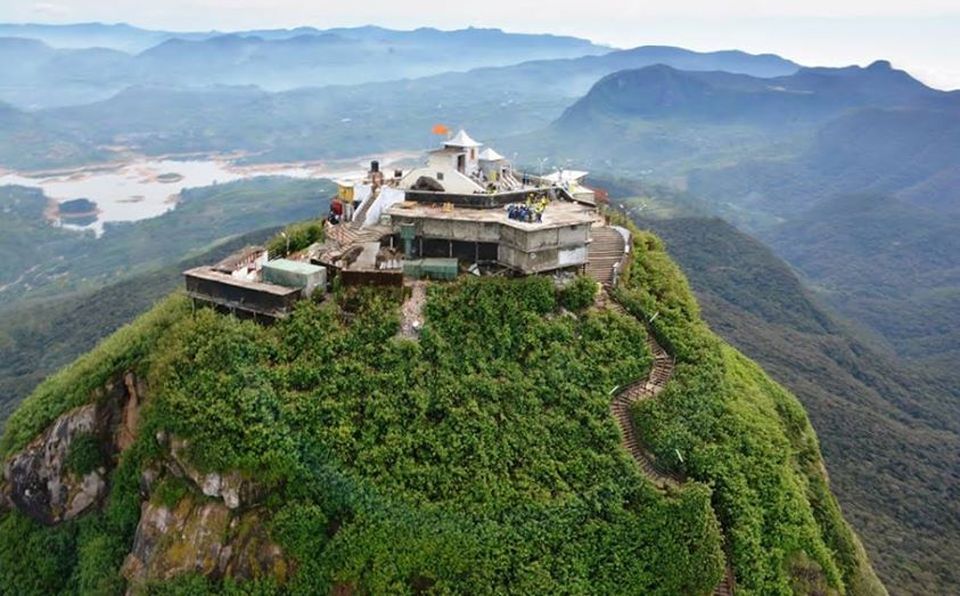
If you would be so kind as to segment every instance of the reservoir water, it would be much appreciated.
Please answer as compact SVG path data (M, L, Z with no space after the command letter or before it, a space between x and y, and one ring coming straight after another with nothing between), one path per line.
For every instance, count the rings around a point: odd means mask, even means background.
M99 236L106 221L135 221L158 216L175 207L183 188L201 187L261 176L285 176L295 178L337 178L361 175L369 165L369 159L361 158L333 163L306 163L241 166L224 159L213 158L186 160L144 158L133 162L111 166L99 166L67 172L44 174L28 174L13 172L0 172L0 185L18 185L42 189L47 197L59 203L75 199L86 198L97 203L98 212L94 221L78 225L57 221L53 223L66 227L80 229L93 229ZM399 153L381 157L381 163L388 165L407 156Z

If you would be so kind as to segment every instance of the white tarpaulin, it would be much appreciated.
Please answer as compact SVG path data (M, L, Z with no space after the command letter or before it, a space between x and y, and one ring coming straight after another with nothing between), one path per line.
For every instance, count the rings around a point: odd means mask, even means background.
M354 186L354 199L357 209L361 208L365 201L369 199L372 193L372 186L368 184L359 184L359 183Z
M380 188L379 195L373 200L375 201L370 207L362 224L364 226L374 225L378 223L381 216L385 209L397 203L405 201L405 192L391 187L384 186Z

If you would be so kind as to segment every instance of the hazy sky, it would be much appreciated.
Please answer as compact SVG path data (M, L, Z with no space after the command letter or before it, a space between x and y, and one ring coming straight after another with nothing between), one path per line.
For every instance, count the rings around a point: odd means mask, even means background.
M446 29L470 26L497 27L510 31L547 32L580 36L619 47L653 44L677 45L702 50L737 48L754 52L773 52L806 64L834 65L865 64L882 57L937 87L960 88L960 2L956 0L914 0L908 3L877 0L806 0L802 2L766 2L758 0L549 0L490 0L474 2L423 0L366 0L362 2L338 2L299 0L7 0L0 0L0 22L128 22L142 27L184 30L228 30L309 25L323 27L374 24L397 28L432 26Z

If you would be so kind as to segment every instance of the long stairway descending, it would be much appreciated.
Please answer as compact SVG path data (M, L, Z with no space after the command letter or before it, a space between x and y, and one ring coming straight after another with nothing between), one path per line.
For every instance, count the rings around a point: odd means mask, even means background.
M376 200L377 196L371 194L362 204L358 210L356 210L350 223L351 227L357 229L362 227L367 214L373 204Z
M649 480L662 489L679 487L682 483L682 479L659 468L653 455L643 447L630 416L630 406L637 402L653 398L664 390L674 371L675 365L674 359L657 341L647 323L647 346L654 358L654 365L649 375L628 385L617 392L611 405L611 410L621 429L625 446ZM730 596L734 594L735 579L727 556L727 561L724 576L713 592L713 596ZM616 300L611 299L604 289L599 300L612 310L632 317ZM615 230L610 230L619 237Z
M377 241L392 232L389 226L377 224L364 228L354 227L350 221L337 224L326 224L325 231L327 239L335 241L342 248L357 245L364 242Z
M592 230L593 239L588 248L588 261L586 273L604 285L609 285L613 283L614 267L624 256L625 240L616 230L608 226L594 226Z
M513 173L508 171L503 173L502 177L504 185L507 190L516 190L522 187L521 183L516 178Z

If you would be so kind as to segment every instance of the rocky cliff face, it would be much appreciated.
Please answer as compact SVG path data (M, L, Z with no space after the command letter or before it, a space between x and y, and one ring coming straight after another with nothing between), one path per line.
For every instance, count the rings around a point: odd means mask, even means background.
M258 503L262 494L257 485L235 472L200 472L187 460L188 442L161 431L154 438L166 454L143 471L140 479L141 513L132 546L121 571L131 589L154 580L167 580L181 573L196 572L211 578L255 579L269 576L283 584L291 568L280 547L269 538L268 517ZM4 478L0 506L15 508L45 525L56 525L94 511L109 493L112 471L123 452L137 441L140 409L148 393L145 383L130 371L97 392L90 403L62 414L25 448L9 457L3 467ZM173 504L163 504L155 491L164 481L178 481L181 492Z
M60 416L39 436L22 450L9 457L3 468L5 481L3 492L5 500L39 522L49 525L75 518L101 501L108 489L108 475L120 451L126 449L134 440L143 384L133 373L127 373L122 379L104 386L89 404L71 410Z
M72 447L79 437L87 436L95 431L98 425L97 407L92 404L75 409L60 417L46 432L9 460L4 467L4 475L7 479L5 495L13 505L36 520L49 525L75 517L99 501L107 491L106 470L102 465L87 473L79 473L68 469L68 462Z
M208 500L189 493L171 507L149 502L142 503L140 521L131 551L125 559L122 572L132 587L153 580L165 580L186 572L197 572L212 578L231 577L237 581L272 576L281 584L288 576L288 565L279 546L271 541L266 530L262 512L256 509L240 513L233 512L221 502Z

